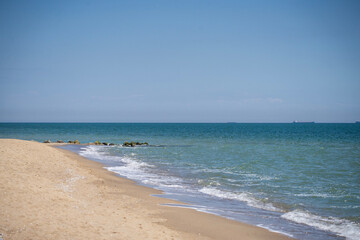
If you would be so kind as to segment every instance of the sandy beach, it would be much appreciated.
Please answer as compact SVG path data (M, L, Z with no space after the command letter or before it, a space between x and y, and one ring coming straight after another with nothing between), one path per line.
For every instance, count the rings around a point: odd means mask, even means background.
M137 185L132 181L119 177L104 169L101 164L88 160L68 151L56 148L52 145L28 141L8 139L0 139L0 232L4 240L13 239L139 239L267 239L289 239L288 237L256 227L190 209L162 206L162 204L178 202L150 195L162 193L153 189Z

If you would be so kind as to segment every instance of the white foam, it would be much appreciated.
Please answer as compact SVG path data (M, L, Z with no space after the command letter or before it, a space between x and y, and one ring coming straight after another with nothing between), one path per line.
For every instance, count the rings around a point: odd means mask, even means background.
M155 187L166 188L186 189L182 184L181 186L182 180L176 177L159 175L146 170L152 166L145 163L141 163L134 161L129 160L131 159L126 159L127 164L123 166L107 167L106 169L110 171L114 172L131 179L139 181L144 184L151 185Z
M313 197L328 198L339 198L343 196L338 196L322 193L302 193L300 194L294 194L295 196L304 197Z
M85 147L80 149L80 150L79 154L84 157L99 159L100 159L106 155L104 152L103 152L99 150L103 147L97 146L90 146L92 145Z
M349 240L356 240L360 239L360 225L345 219L341 219L333 217L324 217L313 214L305 211L299 210L295 210L284 214L281 217L294 222L304 224L323 230L332 232L344 237Z
M103 161L120 162L124 162L124 158L119 156L115 156L111 155L105 150L109 148L110 147L102 146L97 146L91 145L80 149L79 155L80 155L87 158L99 160ZM134 155L130 154L130 156L135 156L135 153Z
M179 178L168 176L161 175L151 172L154 166L141 161L135 158L136 154L132 153L122 156L117 156L111 155L105 150L109 147L99 146L95 146L91 145L81 149L79 153L80 155L88 158L95 159L103 161L116 162L120 163L120 166L104 167L108 170L131 179L139 181L144 184L152 185L157 187L161 187L182 189L186 188L180 183L184 182Z
M198 184L203 185L218 186L222 185L217 181L206 181L202 179L199 179L197 182Z
M106 167L107 170L114 172L127 177L130 178L140 180L145 177L147 176L146 172L144 168L149 167L153 167L150 165L136 160L128 157L121 157L120 159L123 165L122 166Z
M154 185L162 187L173 188L182 189L186 188L182 185L176 184L169 184L169 183L168 181L166 185L165 183L164 185L163 180L159 179L155 179L149 180L150 179L146 179L142 181L145 184Z
M355 209L360 208L360 206L358 205L354 206L328 206L332 208L345 209Z
M270 203L266 203L259 200L254 197L249 193L241 192L243 193L237 193L224 191L214 188L205 187L199 190L201 192L209 195L218 197L223 199L236 200L240 201L245 202L250 206L263 209L266 210L279 212L283 212L284 211L274 206Z

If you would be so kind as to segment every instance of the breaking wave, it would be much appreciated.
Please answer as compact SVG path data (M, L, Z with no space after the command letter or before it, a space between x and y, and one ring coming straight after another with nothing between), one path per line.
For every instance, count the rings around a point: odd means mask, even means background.
M300 210L296 210L283 214L281 217L294 222L304 224L323 230L332 232L344 237L350 240L356 240L360 239L360 225L345 219L341 219L333 217L324 217L312 214L312 213Z

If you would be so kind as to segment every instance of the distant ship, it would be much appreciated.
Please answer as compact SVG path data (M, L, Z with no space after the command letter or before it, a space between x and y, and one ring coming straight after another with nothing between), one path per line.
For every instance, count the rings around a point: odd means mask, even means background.
M314 121L308 122L304 122L295 120L295 121L292 122L295 123L316 123Z

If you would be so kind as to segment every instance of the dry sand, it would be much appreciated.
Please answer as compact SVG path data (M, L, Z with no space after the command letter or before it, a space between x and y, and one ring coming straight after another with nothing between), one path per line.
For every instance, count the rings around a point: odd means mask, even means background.
M6 139L0 139L0 231L4 240L15 239L44 239L61 240L70 239L74 240L101 239L217 239L270 239L290 239L285 236L256 227L190 209L161 206L160 204L177 202L150 195L161 192L137 185L132 181L116 176L104 169L101 164L85 159L71 152L55 148L47 144L20 140Z

